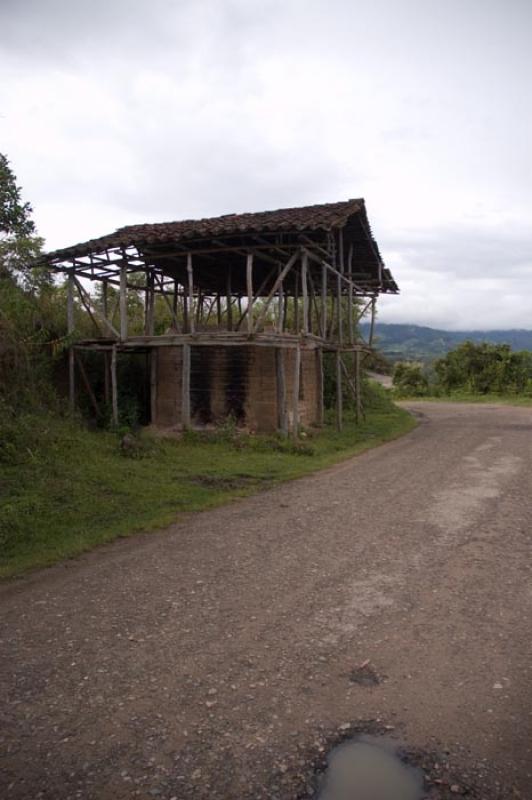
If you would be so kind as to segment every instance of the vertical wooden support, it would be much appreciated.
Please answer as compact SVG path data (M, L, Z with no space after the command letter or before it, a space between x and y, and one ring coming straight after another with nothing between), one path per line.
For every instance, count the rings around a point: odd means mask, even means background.
M128 331L127 304L127 269L125 263L120 267L120 285L119 294L120 322L120 337L123 342L127 339Z
M303 330L304 334L309 334L309 313L308 290L308 281L307 277L308 269L308 255L305 250L302 255L301 272L302 297L303 303Z
M324 377L323 354L321 347L316 350L316 359L317 363L316 365L318 382L317 401L317 420L319 425L324 425Z
M355 378L356 400L356 421L359 422L362 412L362 397L361 374L361 355L360 350L355 350Z
M185 343L182 350L182 396L181 400L182 420L182 426L185 430L189 428L191 423L190 400L190 384L191 362L191 349L189 344Z
M284 352L281 347L275 349L276 373L277 405L278 419L278 426L279 432L283 435L287 435L288 431L288 426L286 408L286 380L285 375Z
M146 277L145 313L145 335L153 336L154 330L155 293L155 278L152 270L148 270Z
M221 299L219 291L216 295L216 304L217 322L217 326L219 330L221 328L222 320Z
M230 266L227 270L226 279L226 293L227 315L227 330L232 331L233 324L232 315L232 295L231 274L231 270Z
M108 297L108 279L103 277L102 282L102 296L103 314L105 319L109 320Z
M349 341L352 345L354 341L353 310L353 297L352 274L353 245L351 244L349 248L348 257L348 263L347 263L349 283L348 290L348 335Z
M342 279L339 274L337 277L337 305L338 327L338 342L343 345L343 329L342 306Z
M341 431L343 427L343 406L342 383L342 370L341 353L338 349L335 354L336 358L336 424L338 431Z
M253 333L253 254L248 252L246 259L246 275L247 297L247 328L249 334Z
M192 255L189 251L187 254L187 294L188 326L187 332L194 333L195 329L194 317L193 300L194 287L193 282L193 274Z
M115 426L118 425L118 402L117 379L117 350L116 345L113 345L111 352L111 382L112 404L112 421Z
M371 348L373 341L375 324L376 312L376 299L377 298L373 297L371 303L371 316L370 327L368 343Z
M158 348L152 347L150 351L150 420L151 424L156 424L157 420L157 372L158 352Z
M284 328L284 321L285 317L284 308L284 291L283 282L281 281L278 292L278 307L277 330L278 333L282 333ZM280 275L282 269L280 264L278 270L278 274Z
M299 433L299 403L300 381L301 359L301 352L299 342L295 349L293 385L292 408L292 414L293 418L292 423L292 434L294 438L297 438Z
M296 268L294 271L294 331L296 334L300 334L299 327L299 275Z
M177 280L174 280L173 294L172 301L172 307L174 319L174 324L178 325L177 324L177 319L178 297L178 284Z
M339 231L339 270L341 273L345 273L344 254L344 244L343 231L342 227Z
M73 334L75 329L74 312L74 286L75 278L74 273L68 275L67 292L67 330L69 337ZM70 410L73 411L75 406L75 356L72 342L70 340L68 351L69 379L69 400Z
M323 339L327 338L327 268L325 264L322 264L322 275L321 298L321 335Z

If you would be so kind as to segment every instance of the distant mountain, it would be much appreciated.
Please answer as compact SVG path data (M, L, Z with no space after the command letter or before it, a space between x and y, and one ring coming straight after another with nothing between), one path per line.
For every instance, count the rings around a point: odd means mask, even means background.
M381 323L377 320L375 331L375 345L391 360L416 360L427 362L445 354L463 341L488 342L497 344L504 343L508 344L515 350L532 350L532 330L513 329L505 330L465 331L448 331L415 325L399 324L387 324ZM362 334L367 334L368 324L362 324Z

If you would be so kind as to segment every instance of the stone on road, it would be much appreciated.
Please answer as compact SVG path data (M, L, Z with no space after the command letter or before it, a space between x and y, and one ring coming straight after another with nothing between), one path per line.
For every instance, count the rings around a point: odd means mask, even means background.
M14 798L293 798L313 792L311 769L340 731L379 725L393 729L408 746L453 760L473 797L529 797L532 771L531 541L532 410L499 406L419 403L409 407L423 415L419 427L408 436L328 470L217 509L183 518L169 530L126 539L67 563L3 585L0 591L1 672L0 795ZM485 794L475 794L475 782L484 780ZM462 792L457 778L448 791Z

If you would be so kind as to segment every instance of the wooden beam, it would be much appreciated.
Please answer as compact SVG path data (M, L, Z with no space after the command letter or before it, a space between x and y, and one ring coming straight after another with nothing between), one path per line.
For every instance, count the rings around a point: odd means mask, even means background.
M297 260L300 255L300 249L298 249L290 258L279 274L270 291L266 299L262 309L256 321L255 328L258 330L266 317L270 304L273 298L278 290L279 286L284 280L286 276Z
M191 348L189 344L185 343L182 347L182 396L181 400L182 426L184 430L189 429L191 424L190 395L191 354Z
M359 422L362 414L362 397L361 374L361 355L360 350L356 350L354 355L355 361L355 375L356 397L356 421Z
M89 396L90 401L93 408L97 417L101 416L100 415L100 409L93 391L91 386L84 366L82 360L74 350L76 364L77 364L82 380Z
M371 348L373 342L375 325L376 313L376 299L377 298L373 297L371 303L371 317L369 334L368 339L368 343Z

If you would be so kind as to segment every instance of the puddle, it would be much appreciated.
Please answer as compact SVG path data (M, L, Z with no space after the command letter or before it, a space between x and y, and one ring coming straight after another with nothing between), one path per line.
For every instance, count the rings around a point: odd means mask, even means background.
M375 737L361 736L356 739L344 742L333 749L328 758L328 766L320 785L318 800L421 800L424 794L423 787L423 775L421 771L404 763L398 756L396 746L388 741Z

